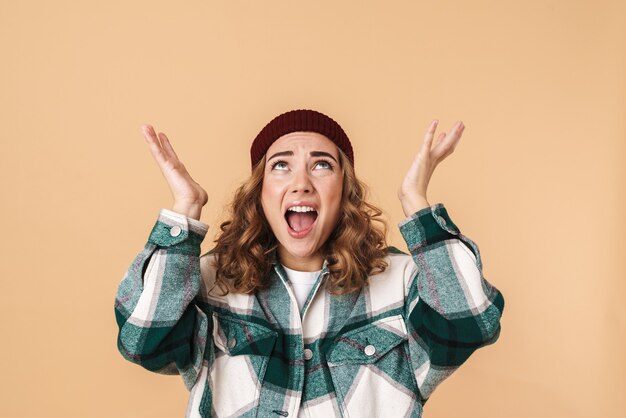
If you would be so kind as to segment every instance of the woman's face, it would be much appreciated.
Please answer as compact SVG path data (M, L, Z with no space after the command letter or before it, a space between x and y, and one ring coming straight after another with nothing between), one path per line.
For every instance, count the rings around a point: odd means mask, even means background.
M263 210L271 228L279 243L278 250L281 263L292 269L303 271L313 271L321 269L323 262L323 257L320 250L334 229L340 216L343 181L342 169L339 165L339 152L335 144L323 135L312 132L294 132L281 137L272 144L266 154L266 162L261 197Z

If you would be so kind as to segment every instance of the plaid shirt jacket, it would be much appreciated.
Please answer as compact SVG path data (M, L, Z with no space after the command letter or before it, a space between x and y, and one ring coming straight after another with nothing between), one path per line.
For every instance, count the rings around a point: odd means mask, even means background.
M215 279L211 252L200 256L200 247L209 225L163 208L144 248L133 261L119 285L115 303L115 313L119 329L117 345L124 358L154 372L180 375L190 392L186 417L368 417L421 417L424 404L437 386L463 363L476 349L495 342L499 338L504 301L502 294L483 277L480 253L475 243L460 233L442 204L438 203L415 213L398 225L411 256L390 247L387 271L369 277L369 284L356 294L334 296L324 289L329 272L325 264L300 314L294 293L282 266L275 262L269 278L270 288L251 295L211 292Z

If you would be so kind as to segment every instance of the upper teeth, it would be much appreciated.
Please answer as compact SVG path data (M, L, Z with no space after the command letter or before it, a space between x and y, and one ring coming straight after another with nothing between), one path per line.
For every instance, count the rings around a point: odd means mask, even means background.
M315 211L315 209L311 207L307 206L294 206L289 208L288 207L288 211L302 212L306 212Z

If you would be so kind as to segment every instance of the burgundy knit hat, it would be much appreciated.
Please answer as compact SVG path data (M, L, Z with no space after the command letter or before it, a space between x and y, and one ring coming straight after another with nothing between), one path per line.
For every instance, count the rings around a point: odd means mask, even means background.
M354 165L353 150L350 142L344 131L338 123L331 118L317 111L304 109L299 109L286 112L276 117L265 126L256 137L253 142L250 150L251 160L251 164L253 168L260 161L274 141L286 134L301 131L314 132L322 134L333 142L345 153L352 165Z

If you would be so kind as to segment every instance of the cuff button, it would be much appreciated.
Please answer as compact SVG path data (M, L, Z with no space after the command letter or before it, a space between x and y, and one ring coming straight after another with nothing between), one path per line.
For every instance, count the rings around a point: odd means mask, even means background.
M375 354L376 350L374 346L372 345L368 345L364 348L364 352L367 356L371 356Z
M232 338L228 340L227 345L230 349L234 348L237 342L235 338Z
M440 216L438 216L438 219L440 223L444 226L446 225L446 221L444 217Z
M181 227L176 225L177 226L173 226L170 230L170 234L172 237L176 237L180 235L182 231L182 229Z

